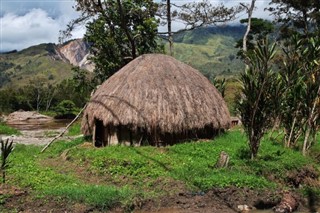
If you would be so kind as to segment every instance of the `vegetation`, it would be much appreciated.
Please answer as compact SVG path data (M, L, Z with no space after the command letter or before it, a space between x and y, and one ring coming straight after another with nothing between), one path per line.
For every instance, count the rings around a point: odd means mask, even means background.
M16 129L9 126L2 122L0 122L0 135L19 135L21 134L19 130Z
M8 158L10 154L11 154L14 148L13 145L13 141L9 142L9 139L5 140L0 139L0 147L1 153L0 151L1 157L1 163L0 170L2 173L2 183L5 183L6 181L6 170L7 170L9 166L9 162Z
M269 46L267 42L259 43L257 48L251 53L246 52L246 59L249 68L239 76L243 86L241 93L242 97L239 101L238 109L241 116L242 123L249 140L249 145L251 153L252 159L256 157L259 149L260 141L266 131L270 128L272 123L273 101L272 99L277 97L272 96L273 85L276 79L276 76L272 69L271 63L275 55L275 44Z
M17 145L11 156L13 166L8 168L8 184L13 184L20 187L32 189L33 194L58 197L66 199L72 202L83 202L87 205L100 210L105 210L115 205L120 205L128 208L138 199L143 200L171 194L176 190L181 190L181 188L168 187L182 182L184 190L191 191L205 191L215 187L225 187L232 186L253 188L257 189L281 187L291 187L290 185L286 185L288 174L315 163L312 158L302 156L298 151L286 149L280 143L263 138L261 145L260 152L255 161L251 161L249 151L245 143L246 139L240 131L235 130L227 133L212 141L190 142L163 148L158 148L149 146L141 147L114 146L96 149L87 144L83 144L83 139L79 138L70 142L61 141L54 144L44 154L38 154L41 147L33 146ZM230 157L229 167L220 169L214 167L221 151L227 152ZM277 179L277 183L269 180L270 174Z
M73 118L78 114L78 110L73 102L69 100L63 100L56 106L55 110L56 114L56 118Z
M94 75L95 85L99 85L126 64L140 55L148 53L158 52L162 52L162 47L161 43L157 42L157 30L158 24L155 16L157 9L157 4L149 0L135 1L110 1L98 1L98 3L81 0L77 0L76 9L82 13L81 17L74 20L68 25L68 29L64 32L64 36L69 36L75 25L85 24L87 29L84 39L90 43L90 50L93 55L92 60L95 64Z

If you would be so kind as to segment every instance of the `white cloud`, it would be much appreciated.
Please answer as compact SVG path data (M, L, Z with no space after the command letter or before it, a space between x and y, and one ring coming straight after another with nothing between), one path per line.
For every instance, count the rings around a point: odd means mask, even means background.
M57 44L59 35L59 31L65 29L67 24L73 19L77 18L79 14L71 7L75 4L75 0L31 0L23 0L17 1L1 0L0 15L0 51L20 50L36 44L52 42ZM256 5L256 9L254 12L254 17L269 18L268 13L264 11L264 8L268 6L268 0L257 0ZM241 2L250 4L251 0L208 0L213 4L217 4L222 3L226 6L233 6ZM85 31L85 27L77 28L73 33L73 37L76 38L82 37ZM171 0L172 3L181 4L188 2L192 2L195 0ZM246 18L246 13L241 13L233 24L238 24L240 19ZM173 23L174 30L184 27L179 23ZM163 26L161 30L165 29Z
M68 2L60 2L58 6L58 10L60 11L60 16L53 18L48 14L48 12L42 9L32 9L28 12L22 15L18 15L13 13L7 13L0 17L0 51L8 51L16 49L19 50L26 48L30 46L42 43L57 43L59 36L59 31L65 29L68 22L77 17L77 13L72 9L72 5ZM78 28L74 33L74 37L82 37L85 30L84 28Z

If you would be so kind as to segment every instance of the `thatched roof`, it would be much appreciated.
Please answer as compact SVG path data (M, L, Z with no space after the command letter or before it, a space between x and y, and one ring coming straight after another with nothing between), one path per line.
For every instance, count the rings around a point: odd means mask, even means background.
M82 124L82 129L85 135L91 134L95 119L102 120L104 125L128 125L131 129L143 128L150 132L155 129L164 133L178 133L190 130L201 129L207 126L211 126L217 129L228 128L230 124L230 116L225 102L215 87L197 70L169 56L160 54L147 54L139 57L129 63L112 76L100 86L91 98L84 113Z

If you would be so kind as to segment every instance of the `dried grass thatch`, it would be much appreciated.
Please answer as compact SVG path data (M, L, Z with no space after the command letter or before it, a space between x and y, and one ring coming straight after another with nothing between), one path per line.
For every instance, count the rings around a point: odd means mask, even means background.
M132 130L143 129L151 134L155 129L162 134L172 133L177 134L188 131L198 129L202 129L209 126L215 129L224 129L230 127L230 116L225 102L215 87L198 71L172 57L160 54L147 54L139 57L128 64L111 77L100 86L91 98L84 113L82 124L82 130L85 135L91 135L96 120L101 120L104 126L127 126Z

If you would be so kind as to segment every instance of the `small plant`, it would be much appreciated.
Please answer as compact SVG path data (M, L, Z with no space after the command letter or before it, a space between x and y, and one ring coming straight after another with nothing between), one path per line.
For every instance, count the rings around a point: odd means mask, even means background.
M0 121L0 136L1 134L8 135L19 135L22 133L16 129L11 127Z
M6 173L6 169L8 168L9 164L8 158L11 153L12 152L14 148L13 147L13 141L9 142L9 139L5 140L0 139L1 151L1 165L0 169L2 172L2 179L3 183L5 183Z

